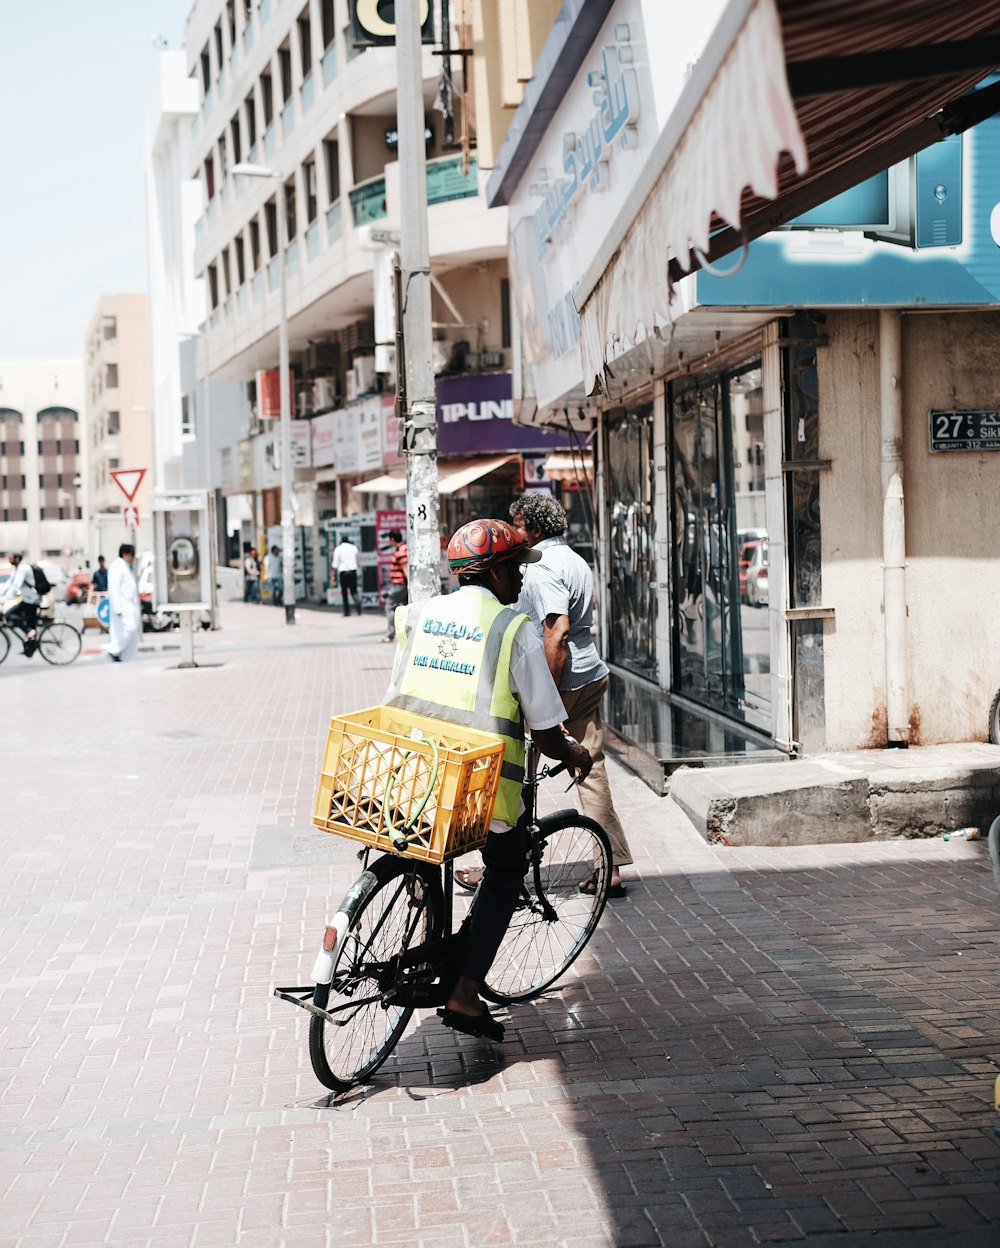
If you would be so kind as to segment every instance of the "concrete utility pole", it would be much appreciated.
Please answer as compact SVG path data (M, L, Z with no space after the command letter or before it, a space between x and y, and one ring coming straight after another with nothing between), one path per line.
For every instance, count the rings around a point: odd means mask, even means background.
M295 565L295 536L293 494L293 469L291 451L290 373L287 307L287 279L285 249L288 245L284 181L279 179L277 189L277 218L280 283L279 342L281 513L283 587L283 601L286 624L294 625L296 608Z
M440 592L440 544L435 391L432 354L431 288L427 212L425 126L421 57L420 5L410 0L395 6L397 62L397 117L401 204L400 239L406 406L403 416L403 441L407 467L407 535L410 602L420 602Z

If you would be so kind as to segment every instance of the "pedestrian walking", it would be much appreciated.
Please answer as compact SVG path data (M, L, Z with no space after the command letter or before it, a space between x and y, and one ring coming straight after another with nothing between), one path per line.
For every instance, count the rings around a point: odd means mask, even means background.
M539 492L522 494L509 508L513 524L542 559L527 567L518 607L532 618L541 637L549 669L560 692L566 712L566 728L588 751L595 762L589 776L578 788L582 811L605 828L614 854L609 897L625 896L619 868L634 861L611 795L605 765L601 707L608 685L610 671L599 655L593 636L594 579L590 565L566 544L567 513L551 495ZM593 890L595 883L583 881L581 891Z
M458 977L439 1016L447 1027L474 1036L502 1042L504 1030L479 997L479 990L495 958L515 910L528 866L527 830L519 820L525 753L524 728L531 727L533 741L544 754L586 777L591 761L586 749L564 734L561 725L564 709L536 633L520 613L509 609L521 590L522 564L539 558L509 523L487 519L464 525L452 536L448 549L449 565L459 578L458 590L397 611L397 622L404 643L397 650L387 704L492 732L502 731L506 744L493 818L483 852L485 869L470 919ZM433 667L445 653L453 660L446 666ZM442 650L443 625L447 626L448 650Z
M31 564L24 561L22 552L12 552L8 558L15 571L0 597L0 604L4 608L3 613L8 621L24 630L25 636L23 651L26 657L31 657L37 646L37 627L38 611L41 597L35 585L34 574Z
M98 555L98 567L93 573L91 582L93 590L98 593L106 593L108 589L108 572L104 555Z
M358 590L359 558L358 547L345 535L334 550L332 562L337 575L343 602L343 611L345 618L350 616L349 595L356 606L358 615L362 615L362 605Z
M385 596L387 633L384 642L394 642L396 637L395 628L395 614L396 608L408 602L408 553L407 546L403 541L402 533L398 530L390 530L387 536L393 551L389 575L389 586Z
M130 544L122 544L108 571L108 594L110 610L109 627L109 641L104 650L114 662L129 661L137 655L141 633L141 609L138 589L133 570L135 547Z
M256 549L246 545L243 562L244 582L244 590L243 599L244 603L253 602L260 603L260 567L258 561L258 553Z
M284 589L283 578L283 555L277 545L272 545L267 563L266 577L270 586L272 604L276 606L282 606Z

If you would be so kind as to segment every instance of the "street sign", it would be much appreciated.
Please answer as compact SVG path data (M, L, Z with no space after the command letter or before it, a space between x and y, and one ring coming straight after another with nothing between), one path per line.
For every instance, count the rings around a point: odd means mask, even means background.
M140 469L119 470L111 470L110 475L125 496L129 503L132 503L146 472L145 468Z
M103 628L109 628L110 620L110 602L106 594L98 602L96 612L97 619Z
M131 504L123 506L123 521L126 528L134 529L139 527L139 513L138 508Z
M1000 450L1000 412L993 410L958 410L954 411L930 410L930 448L932 452L962 450L971 451Z

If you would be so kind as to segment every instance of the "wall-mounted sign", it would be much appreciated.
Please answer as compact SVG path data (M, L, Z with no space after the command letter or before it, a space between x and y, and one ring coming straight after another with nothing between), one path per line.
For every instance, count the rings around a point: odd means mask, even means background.
M350 5L354 45L363 46L394 45L396 33L395 0L353 0ZM429 0L419 0L418 10L421 27L421 42L435 43L433 15Z
M569 435L526 428L513 423L512 379L510 372L438 378L436 382L438 449L441 454L466 454L527 451L546 451L569 445Z
M279 418L281 414L280 405L281 392L280 385L280 370L261 370L256 373L257 411L259 419L272 418ZM289 369L289 409L293 414L295 410L294 375Z
M550 252L553 242L565 240L574 204L587 192L600 192L608 189L610 160L616 149L637 148L640 101L636 71L630 67L633 56L627 24L615 28L616 45L601 49L601 67L587 73L587 84L593 91L594 113L583 132L566 132L563 141L563 171L569 176L558 178L547 188L543 202L533 215L538 257L543 260Z
M395 151L398 146L398 128L394 126L385 130L385 138L386 146L390 151ZM425 122L425 144L428 148L433 146L435 137L433 128Z
M1000 450L1000 411L994 410L930 410L930 448L932 452L961 450L970 451Z

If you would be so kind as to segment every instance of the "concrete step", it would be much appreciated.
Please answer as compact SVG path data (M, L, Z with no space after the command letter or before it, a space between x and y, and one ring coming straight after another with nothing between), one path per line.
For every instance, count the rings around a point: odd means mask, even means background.
M684 810L702 836L710 842L733 845L782 846L860 841L899 837L929 837L971 826L986 830L1000 810L1000 747L977 742L894 750L833 753L806 759L706 768L681 768L670 777L668 796Z

